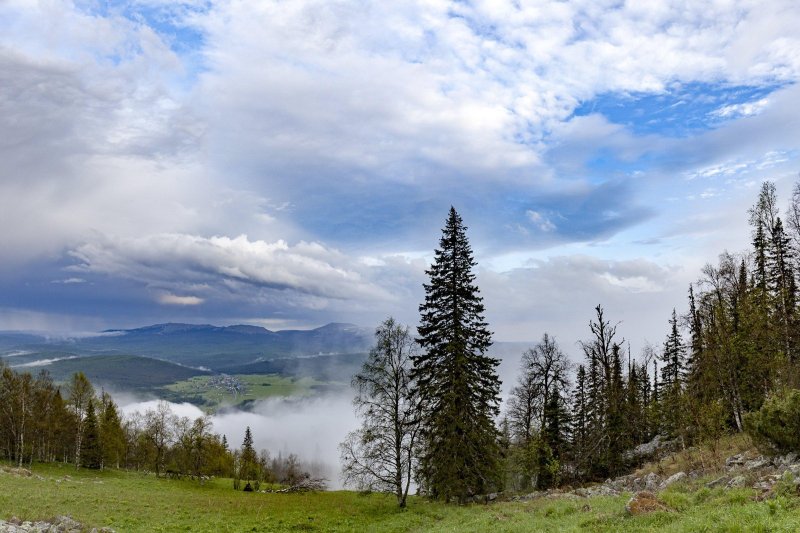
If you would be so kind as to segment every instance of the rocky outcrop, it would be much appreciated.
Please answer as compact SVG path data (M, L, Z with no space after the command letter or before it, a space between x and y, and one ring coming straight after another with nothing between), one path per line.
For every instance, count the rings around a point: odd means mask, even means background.
M751 452L730 456L725 462L726 473L707 483L707 487L743 488L749 487L771 495L776 484L780 481L796 486L800 493L800 456L795 453L774 457L756 455ZM611 496L627 492L637 493L644 492L655 494L675 484L685 482L705 475L699 471L680 471L664 479L654 472L641 476L629 475L607 480L602 484L577 489L572 492L580 497Z
M0 520L0 533L80 533L87 530L82 524L67 516L59 516L50 521L23 521L16 518L12 518L8 521ZM94 528L89 533L114 533L113 529L105 527L100 529Z
M666 452L672 450L675 446L676 440L667 440L664 436L656 435L651 441L639 445L632 449L624 452L623 458L628 462L638 463L645 460L654 459Z

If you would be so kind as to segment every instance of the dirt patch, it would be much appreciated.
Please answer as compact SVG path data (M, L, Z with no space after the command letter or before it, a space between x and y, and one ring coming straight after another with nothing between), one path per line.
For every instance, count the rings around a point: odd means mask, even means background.
M626 505L626 511L631 515L638 515L647 514L660 511L669 511L670 509L651 492L647 491L641 491L634 495Z

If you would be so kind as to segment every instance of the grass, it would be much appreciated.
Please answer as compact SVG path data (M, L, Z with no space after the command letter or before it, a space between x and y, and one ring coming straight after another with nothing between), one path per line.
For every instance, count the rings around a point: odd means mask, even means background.
M757 455L753 448L752 440L747 434L742 433L731 435L726 435L715 441L707 443L703 446L691 447L668 454L659 461L654 463L648 463L636 471L635 475L641 477L653 471L664 478L681 471L686 472L694 471L712 474L724 470L726 458L736 454L745 453L749 456L753 457Z
M223 388L213 387L209 384L218 377L212 376L196 376L166 386L165 388L173 393L179 398L184 398L203 405L207 410L223 406L241 406L256 400L272 397L286 397L290 396L299 397L312 395L315 387L324 384L308 377L297 378L273 375L235 375L230 377L238 380L244 387L244 392L236 395Z
M467 532L489 531L496 533L530 531L630 532L649 531L680 532L787 532L800 530L800 512L797 498L782 498L760 502L754 500L755 492L749 489L693 489L689 486L671 487L661 497L675 510L634 517L627 516L624 509L628 495L616 497L542 499L529 502L507 502L459 507L411 497L407 511L399 510L391 496L343 491L309 494L255 494L232 491L230 479L214 479L203 486L188 480L169 480L123 471L94 472L56 465L34 465L34 473L39 477L22 478L0 473L0 518L45 519L67 513L88 527L110 526L120 532L155 531L243 531L419 532Z

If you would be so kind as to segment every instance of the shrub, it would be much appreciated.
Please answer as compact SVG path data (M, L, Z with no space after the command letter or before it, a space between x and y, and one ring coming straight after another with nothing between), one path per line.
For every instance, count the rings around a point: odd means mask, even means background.
M800 451L800 389L790 389L773 395L766 400L760 410L748 414L745 418L745 428L761 451L775 454Z

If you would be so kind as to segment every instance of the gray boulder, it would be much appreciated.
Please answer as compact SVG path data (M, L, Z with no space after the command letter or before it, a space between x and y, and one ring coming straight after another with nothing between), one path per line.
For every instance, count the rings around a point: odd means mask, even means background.
M685 472L681 471L671 476L662 482L659 487L662 490L668 487L673 484L686 480L688 477Z
M745 461L744 454L737 454L726 459L726 468L731 469L735 467L744 465Z
M652 472L645 477L645 490L651 492L657 491L660 484L661 478L656 473Z
M746 476L740 475L733 478L728 482L727 487L730 488L740 488L745 486L747 482Z
M749 471L762 469L771 465L771 461L763 456L760 456L744 463L744 469Z
M706 487L713 488L726 485L727 481L728 483L728 477L724 476L710 482L706 483Z

